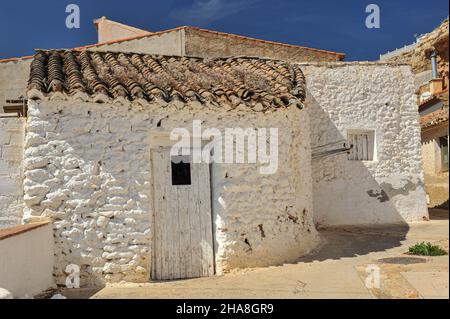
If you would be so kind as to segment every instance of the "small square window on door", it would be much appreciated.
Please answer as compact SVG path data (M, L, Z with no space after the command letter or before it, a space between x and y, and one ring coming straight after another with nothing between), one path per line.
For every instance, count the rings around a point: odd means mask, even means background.
M373 130L348 130L348 141L352 148L349 155L348 159L358 161L374 161L375 145L375 135Z
M171 156L171 169L172 181L172 185L176 186L177 185L191 185L191 170L190 157L188 156L178 155L176 156Z

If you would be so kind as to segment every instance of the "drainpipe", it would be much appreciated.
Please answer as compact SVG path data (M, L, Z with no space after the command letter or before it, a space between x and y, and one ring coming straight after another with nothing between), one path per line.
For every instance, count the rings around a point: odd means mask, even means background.
M433 51L430 56L431 57L432 69L432 78L434 79L438 78L437 69L436 57L436 53L437 52Z

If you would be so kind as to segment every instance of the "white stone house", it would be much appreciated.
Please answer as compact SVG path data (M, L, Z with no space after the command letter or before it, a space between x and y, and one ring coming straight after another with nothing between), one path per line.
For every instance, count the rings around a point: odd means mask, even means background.
M316 247L319 242L317 227L386 224L424 220L428 218L420 159L420 131L414 95L413 77L408 66L385 63L288 63L270 59L239 57L209 59L127 53L71 50L67 51L38 51L32 62L28 90L28 108L23 157L23 189L25 204L24 217L43 216L52 218L55 235L55 278L63 284L67 265L80 265L84 285L107 281L187 278L219 274L233 268L274 265L294 261ZM185 128L192 132L192 146L211 141L199 137L193 129L193 120L200 120L203 130L216 128L222 133L228 128L278 128L278 164L275 174L261 174L261 164L189 163L189 185L178 185L171 177L178 168L172 166L169 151L174 142L168 137L174 128Z
M170 279L208 276L239 267L265 266L294 261L317 245L318 237L313 221L309 116L303 108L305 81L300 67L279 61L248 58L218 59L207 61L201 59L82 51L48 52L37 52L32 63L28 95L29 101L24 156L24 199L26 204L25 217L40 216L50 217L53 221L55 236L55 275L58 283L64 283L64 268L70 264L80 265L84 282L161 279ZM171 131L176 128L192 129L194 120L201 121L203 130L214 128L222 132L228 128L278 128L278 166L274 174L260 174L261 164L194 163L190 157L189 180L179 183L173 179L178 170L171 162L170 148L175 142L169 139ZM269 137L264 135L263 144L272 147ZM191 139L199 139L195 131Z

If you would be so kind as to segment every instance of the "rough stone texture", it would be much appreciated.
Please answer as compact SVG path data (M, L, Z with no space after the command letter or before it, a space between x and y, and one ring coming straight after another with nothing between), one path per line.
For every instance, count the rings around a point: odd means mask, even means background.
M313 160L314 221L320 225L336 225L381 224L421 220L428 217L421 164L419 117L414 95L413 78L409 66L399 66L371 63L330 63L325 65L313 64L302 66L307 80L307 104L310 112L311 124L312 149L331 143L340 142L340 148L347 137L347 129L375 129L376 160L370 162L350 161L345 153Z
M419 38L418 42L414 49L392 57L386 60L386 62L403 63L407 63L411 65L413 73L415 74L429 70L431 70L431 64L429 54L434 50L438 51L438 55L437 59L439 72L441 74L445 74L448 79L448 47L449 21L447 17L436 29L431 32L426 34Z
M218 273L238 267L274 265L295 260L317 245L317 234L313 224L309 134L309 121L306 112L293 107L272 112L248 112L245 106L230 110L191 102L187 107L179 110L179 104L164 105L157 103L143 107L138 105L98 104L58 100L50 101L44 100L39 103L30 100L25 156L26 161L24 186L27 215L41 215L53 218L55 241L55 275L58 283L64 282L66 265L73 263L80 265L83 285L109 281L145 281L149 279L151 261L152 223L152 202L150 150L150 131L156 129L168 131L175 127L192 127L193 118L202 120L204 129L208 127L275 127L279 128L279 170L274 175L261 175L257 164L216 164L212 165L213 215L215 228L216 260Z
M400 61L408 63L412 66L412 70L416 77L416 82L419 86L416 92L418 98L419 108L421 111L434 103L442 102L443 108L426 115L421 118L422 129L422 158L423 168L425 172L425 183L429 206L433 207L441 205L448 206L449 187L448 182L448 173L442 172L440 168L440 151L438 145L439 136L448 136L448 96L449 74L449 21L447 17L434 31L421 36L413 51L394 57L390 61ZM439 77L443 78L443 92L435 92L431 98L421 103L419 99L422 93L431 91L428 81L421 80L423 74L432 68L430 57L432 51L437 52L437 69ZM445 125L444 129L440 128L443 123ZM430 80L431 76L425 79Z
M23 148L24 134L24 127L25 121L21 118L0 118L0 228L19 224L22 216L23 204L22 171Z
M436 29L420 38L410 62L412 66L413 73L417 73L432 69L431 68L430 55L432 51L437 51L437 57L436 59L438 67L438 73L441 77L446 79L446 87L448 87L449 67L449 21L447 17Z

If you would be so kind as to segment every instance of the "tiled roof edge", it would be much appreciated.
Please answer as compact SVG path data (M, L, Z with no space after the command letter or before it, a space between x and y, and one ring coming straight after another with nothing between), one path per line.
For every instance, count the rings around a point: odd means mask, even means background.
M438 102L441 101L440 96L444 94L449 92L448 88L447 88L443 90L435 94L434 94L430 97L419 103L418 107L419 111L420 111L427 108L431 103L432 106L434 102Z
M27 56L11 58L4 59L0 59L0 63L15 62L24 60L33 59L34 57L34 55L30 56Z

